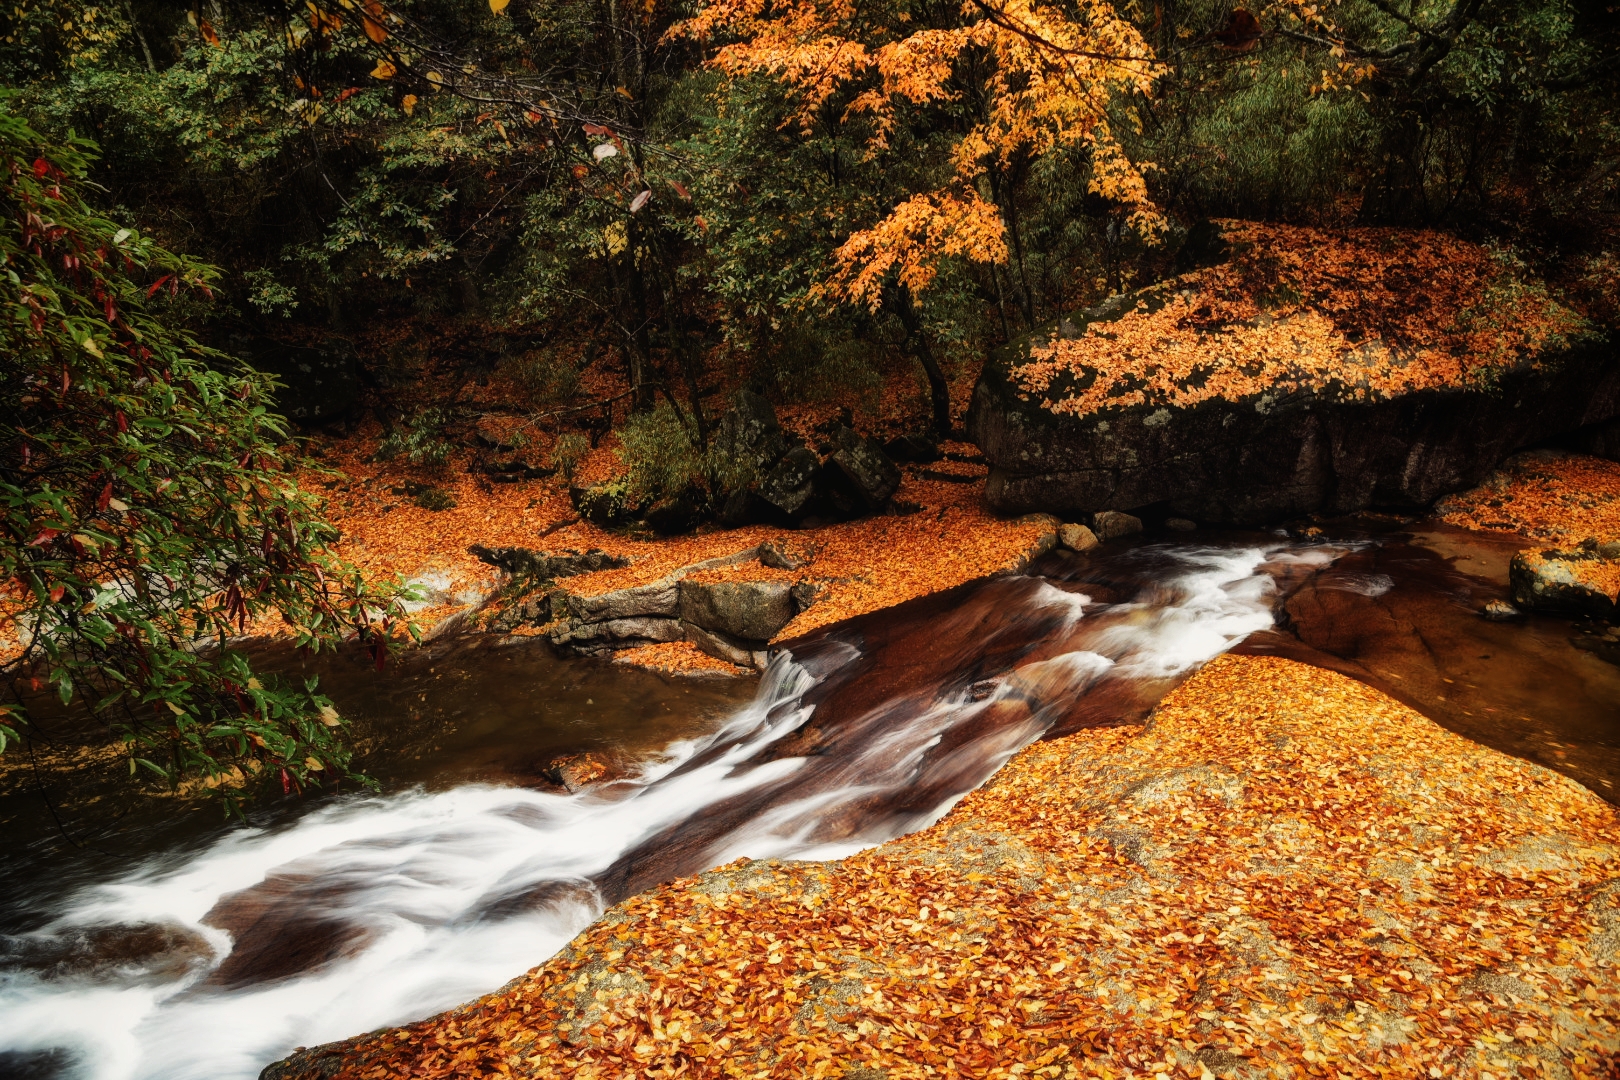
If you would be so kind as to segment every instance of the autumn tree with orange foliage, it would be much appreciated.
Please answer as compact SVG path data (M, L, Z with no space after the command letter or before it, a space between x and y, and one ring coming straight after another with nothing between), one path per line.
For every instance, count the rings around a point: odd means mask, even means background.
M915 151L917 139L902 137L903 129L936 122L939 109L947 109L955 123L935 167L924 174L930 187L909 193L879 220L851 232L834 253L832 271L810 293L815 300L863 305L874 312L887 302L897 307L913 352L925 368L932 388L936 428L948 428L943 376L918 326L914 308L945 259L962 258L987 265L1014 262L1026 321L1034 321L1016 211L1017 187L1032 162L1058 149L1085 146L1092 157L1087 191L1125 209L1129 226L1149 237L1162 232L1166 222L1149 196L1141 167L1130 160L1113 133L1109 106L1122 94L1147 94L1163 69L1136 28L1102 0L1066 8L1023 0L967 0L959 6L860 4L844 0L715 0L671 32L719 46L707 63L733 78L764 75L782 82L794 99L786 122L807 135L825 114L859 130L869 161Z

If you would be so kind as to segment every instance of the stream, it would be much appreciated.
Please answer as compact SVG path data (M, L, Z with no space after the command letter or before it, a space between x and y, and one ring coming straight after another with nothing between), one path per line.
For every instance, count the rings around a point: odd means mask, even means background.
M1486 623L1476 611L1504 591L1508 546L1435 529L1298 541L1279 535L1233 532L1115 546L1085 558L1054 552L1025 575L975 583L792 641L756 683L665 678L596 661L558 660L540 645L446 642L379 676L350 661L324 661L323 687L355 722L363 766L383 782L383 793L285 799L233 827L208 814L138 807L109 827L65 844L19 791L0 801L9 843L0 860L0 1077L196 1080L249 1078L290 1050L421 1017L493 990L553 954L612 903L658 883L739 858L836 859L933 823L1027 743L1089 726L1140 722L1164 694L1204 662L1228 649L1286 655L1360 677L1466 736L1562 771L1613 801L1620 778L1620 668L1571 646L1568 620ZM545 787L537 771L551 753L595 749L626 762L622 778L572 795Z

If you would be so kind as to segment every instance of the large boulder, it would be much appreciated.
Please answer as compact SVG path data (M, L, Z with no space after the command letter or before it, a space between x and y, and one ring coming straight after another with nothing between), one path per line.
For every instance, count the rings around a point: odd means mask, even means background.
M1539 283L1511 278L1483 249L1431 233L1354 230L1333 233L1229 223L1231 259L1081 312L990 357L974 392L969 429L991 465L986 497L997 511L1090 512L1157 505L1175 515L1213 523L1254 524L1315 511L1347 514L1375 504L1416 507L1479 481L1494 464L1517 448L1583 429L1597 439L1620 410L1620 372L1609 340L1547 297Z
M827 468L836 470L848 489L852 489L863 510L874 511L881 509L899 487L902 475L896 465L876 443L863 438L846 426L840 426L831 433L829 440L834 448L827 460Z
M754 493L765 503L789 518L795 518L802 514L810 504L816 493L815 481L821 469L820 458L806 447L801 445L790 448L776 465L761 478Z
M698 582L687 579L680 582L680 612L682 620L707 630L719 631L734 638L750 642L764 642L776 635L796 614L791 585L775 581L740 581Z
M1558 614L1612 618L1617 610L1615 592L1620 586L1620 558L1606 558L1595 549L1579 549L1571 551L1549 550L1527 550L1515 555L1510 565L1510 579L1515 603L1520 607Z

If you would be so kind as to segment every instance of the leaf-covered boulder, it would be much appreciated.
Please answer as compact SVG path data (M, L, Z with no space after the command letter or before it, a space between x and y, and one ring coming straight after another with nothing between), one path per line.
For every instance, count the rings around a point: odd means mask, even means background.
M1442 234L1388 229L1320 230L1226 221L1227 259L1080 312L990 357L975 389L968 427L991 465L986 498L998 511L1090 512L1161 505L1177 516L1215 523L1253 524L1314 511L1351 512L1375 505L1425 506L1442 494L1475 484L1498 461L1520 447L1605 424L1620 414L1620 374L1607 339L1505 255Z

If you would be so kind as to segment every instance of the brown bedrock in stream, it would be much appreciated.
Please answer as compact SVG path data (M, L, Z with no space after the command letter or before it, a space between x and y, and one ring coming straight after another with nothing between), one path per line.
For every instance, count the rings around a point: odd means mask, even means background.
M1411 706L1455 733L1569 776L1611 802L1620 803L1620 668L1570 644L1575 628L1570 620L1536 615L1509 622L1489 622L1478 613L1489 600L1508 600L1506 564L1523 542L1437 527L1342 557L1288 597L1279 614L1279 629L1252 636L1236 652L1283 655L1349 674Z

